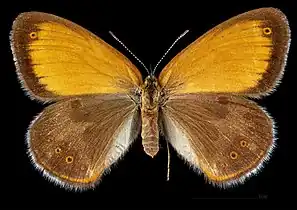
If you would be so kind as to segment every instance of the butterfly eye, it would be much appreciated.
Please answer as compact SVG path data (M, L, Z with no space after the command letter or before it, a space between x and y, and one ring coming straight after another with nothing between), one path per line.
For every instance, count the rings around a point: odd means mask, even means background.
M143 84L144 84L144 87L147 87L148 85L148 80L146 79Z
M29 35L31 39L36 39L37 37L37 33L35 32L31 32Z
M66 163L70 164L71 163L73 162L73 156L67 156L66 159Z
M142 95L142 90L139 88L135 90L135 95L140 96Z
M272 32L271 28L267 27L263 28L263 33L266 35L270 35Z

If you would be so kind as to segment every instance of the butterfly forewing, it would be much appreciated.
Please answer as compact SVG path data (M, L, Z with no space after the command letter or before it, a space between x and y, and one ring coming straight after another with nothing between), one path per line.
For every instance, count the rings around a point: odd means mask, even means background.
M67 187L87 188L93 186L101 177L106 169L107 169L123 155L139 132L139 111L132 100L128 97L124 95L105 95L103 96L92 96L76 97L69 99L60 101L47 107L37 118L32 124L28 133L28 141L29 149L33 162L37 167L45 172L49 177Z
M55 99L67 96L87 94L110 93L126 93L136 88L140 85L142 80L140 72L136 68L129 60L114 48L90 32L74 23L59 17L45 13L35 12L28 12L18 16L14 22L11 34L11 45L18 70L19 76L26 90L29 91L30 95L41 100L46 100Z
M161 86L169 92L174 93L200 93L204 92L209 93L231 93L258 97L271 92L281 77L284 68L290 41L290 29L285 15L279 10L272 8L261 8L241 14L226 21L212 29L195 41L182 51L165 66L160 75L159 79Z

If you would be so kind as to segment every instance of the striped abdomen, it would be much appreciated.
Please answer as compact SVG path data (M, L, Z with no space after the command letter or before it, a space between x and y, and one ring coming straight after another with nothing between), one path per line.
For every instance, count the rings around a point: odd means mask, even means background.
M146 110L142 110L142 130L141 134L142 140L142 144L146 153L152 157L154 157L157 153L159 150L159 139L158 120L158 111L154 112L146 112Z

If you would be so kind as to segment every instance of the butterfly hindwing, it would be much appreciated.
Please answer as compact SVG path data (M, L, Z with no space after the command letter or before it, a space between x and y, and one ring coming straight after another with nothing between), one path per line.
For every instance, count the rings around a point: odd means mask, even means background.
M137 136L139 132L139 111L132 100L128 97L124 95L105 95L103 96L94 96L74 97L70 99L62 100L47 107L32 123L28 132L28 144L30 155L35 166L44 172L50 178L63 186L73 188L86 188L94 186L100 179L105 171L125 153L132 142Z
M204 173L208 180L215 184L222 186L226 186L244 181L247 176L257 171L268 157L274 146L273 133L273 121L262 108L252 101L240 97L221 94L222 95L202 94L176 95L167 101L161 111L164 124L165 136L179 154L194 167L199 169Z

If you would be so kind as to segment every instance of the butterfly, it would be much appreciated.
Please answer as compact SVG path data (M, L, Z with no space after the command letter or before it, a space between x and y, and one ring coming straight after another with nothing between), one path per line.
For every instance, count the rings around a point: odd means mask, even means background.
M153 158L159 151L159 136L164 135L167 142L174 148L178 155L198 173L202 174L213 186L228 187L242 183L251 175L256 174L270 156L275 144L274 122L266 110L252 100L272 93L280 82L285 66L290 43L290 31L286 15L276 8L259 8L237 15L216 26L194 41L174 57L162 70L158 77L151 72L144 78L135 65L117 50L94 34L69 20L50 14L38 12L23 12L14 20L10 36L12 52L18 77L25 91L31 98L49 104L30 124L27 134L28 151L34 166L53 182L63 187L71 189L88 189L96 186L107 171L126 154L135 139L141 134L143 151Z

